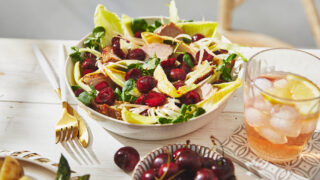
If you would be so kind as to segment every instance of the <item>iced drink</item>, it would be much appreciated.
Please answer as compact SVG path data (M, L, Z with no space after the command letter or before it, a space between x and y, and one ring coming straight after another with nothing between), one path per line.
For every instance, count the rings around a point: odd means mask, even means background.
M263 74L246 81L244 96L244 116L248 142L252 151L260 157L268 161L279 162L288 161L296 158L303 149L305 145L313 134L315 130L319 116L319 102L320 90L315 84L306 78L295 74L279 72L275 72Z

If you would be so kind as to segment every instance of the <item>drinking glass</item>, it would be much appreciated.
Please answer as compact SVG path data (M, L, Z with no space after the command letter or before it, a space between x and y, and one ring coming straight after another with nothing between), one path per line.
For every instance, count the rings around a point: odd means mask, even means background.
M264 50L252 56L247 64L244 88L244 117L249 147L256 155L268 161L275 162L283 162L292 160L297 158L314 132L316 128L319 117L319 112L320 92L318 87L320 87L320 59L312 54L300 50L292 49L277 48Z

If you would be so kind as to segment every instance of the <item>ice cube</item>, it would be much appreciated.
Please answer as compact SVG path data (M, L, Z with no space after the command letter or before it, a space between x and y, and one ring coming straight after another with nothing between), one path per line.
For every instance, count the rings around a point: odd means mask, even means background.
M300 133L303 134L307 134L313 132L314 132L315 129L317 125L317 119L314 119L310 120L306 120L302 122L302 125Z
M269 141L274 144L283 144L287 143L288 140L287 139L285 135L281 134L281 133L276 131L269 127L260 127L262 128L257 128L257 132L263 137Z
M285 105L282 105L279 110L279 111L272 114L272 118L270 120L270 124L273 128L287 136L291 137L295 137L299 136L301 128L301 123L298 117L298 115L297 110L293 107Z
M255 127L259 127L264 125L267 120L268 122L269 117L268 115L259 110L252 107L247 107L245 110L245 117L246 121L250 126Z
M253 106L258 109L266 112L270 112L272 107L272 105L269 101L264 99L264 98L261 97L263 96L258 96L260 97L257 97L254 99Z
M273 86L276 88L282 88L286 86L288 82L286 79L282 78L282 79L277 80L273 82Z
M272 82L265 78L257 78L256 80L255 78L254 84L262 90L266 90L271 88L272 86ZM253 92L254 96L258 96L262 95L260 93L261 91L255 87L253 87Z
M272 82L269 80L265 78L257 78L257 80L256 78L254 82L260 89L265 90L266 90L272 87Z

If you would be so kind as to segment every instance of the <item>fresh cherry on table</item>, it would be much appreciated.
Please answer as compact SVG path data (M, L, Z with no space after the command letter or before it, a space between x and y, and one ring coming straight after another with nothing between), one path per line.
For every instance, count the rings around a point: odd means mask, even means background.
M138 162L139 162L140 158L139 154L135 148L127 146L121 148L115 153L114 157L114 161L117 166L122 169L126 172L131 172L135 167Z

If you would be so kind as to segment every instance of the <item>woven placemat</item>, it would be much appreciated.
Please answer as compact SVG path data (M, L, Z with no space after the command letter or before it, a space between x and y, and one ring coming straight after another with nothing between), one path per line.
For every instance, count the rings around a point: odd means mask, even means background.
M235 162L246 168L250 171L256 174L261 177L268 179L277 180L287 179L292 180L299 180L314 179L316 175L320 169L320 133L316 131L307 144L303 151L297 159L284 163L272 163L264 160L256 156L250 149L248 145L247 140L246 131L244 125L242 125L234 131L232 135L223 142L224 151L226 156L230 158ZM221 149L217 147L217 151L221 153Z

